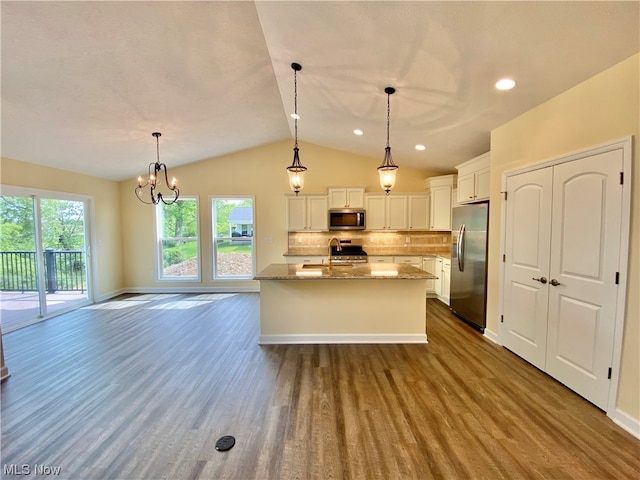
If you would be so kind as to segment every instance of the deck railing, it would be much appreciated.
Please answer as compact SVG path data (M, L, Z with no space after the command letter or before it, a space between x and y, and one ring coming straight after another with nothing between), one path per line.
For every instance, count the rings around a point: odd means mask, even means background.
M48 248L44 253L44 264L46 287L47 293L53 293L57 291L79 291L84 292L86 288L85 269L85 255L83 251L58 251ZM2 251L0 255L0 291L38 291L38 286L36 252L30 251Z

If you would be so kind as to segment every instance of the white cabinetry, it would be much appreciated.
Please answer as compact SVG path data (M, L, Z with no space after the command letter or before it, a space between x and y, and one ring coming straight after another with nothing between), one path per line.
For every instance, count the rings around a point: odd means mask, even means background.
M423 270L434 275L440 276L436 271L436 256L426 256L422 258L422 270ZM426 292L428 297L431 297L435 295L435 279L428 279L427 282L427 288Z
M408 214L409 230L429 230L430 226L429 224L430 216L430 199L428 194L418 195L413 194L408 196Z
M365 191L364 187L330 187L328 190L329 208L364 208L364 203Z
M371 263L393 263L394 261L394 257L390 256L370 256L372 255L368 256L368 262Z
M452 192L456 179L456 175L446 175L444 176L432 177L425 179L425 187L430 200L429 230L440 231L451 231L451 225Z
M450 279L451 263L450 259L441 257L436 257L435 262L435 272L431 272L440 277L435 281L434 290L438 299L447 305L450 303Z
M395 256L394 259L394 263L404 264L414 266L418 268L422 268L422 257L416 256Z
M490 151L482 155L457 166L458 174L458 203L463 204L488 200L490 195Z
M407 230L408 226L408 221L407 208L408 200L407 195L392 195L388 196L384 194L368 194L365 196L366 208L366 230Z
M310 256L296 255L286 255L285 258L285 263L290 264L320 264L324 263L328 260L328 256L318 256L314 255Z
M322 195L302 195L298 196L286 196L286 209L287 227L288 231L324 231L328 230L328 207L327 196Z

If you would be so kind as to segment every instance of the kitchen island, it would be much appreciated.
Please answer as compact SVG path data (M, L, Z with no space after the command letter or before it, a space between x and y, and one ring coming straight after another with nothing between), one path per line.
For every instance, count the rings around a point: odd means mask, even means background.
M427 343L426 326L426 306L425 295L427 280L437 278L430 273L409 265L391 263L387 264L376 264L364 263L349 265L272 264L257 274L255 279L260 281L260 317L261 325L259 342L263 344L312 343Z

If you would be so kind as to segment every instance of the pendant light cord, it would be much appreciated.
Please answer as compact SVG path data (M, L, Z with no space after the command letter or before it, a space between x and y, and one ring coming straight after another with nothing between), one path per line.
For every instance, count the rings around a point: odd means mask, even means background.
M298 146L298 125L297 102L297 71L298 70L294 69L294 122L295 144L296 149Z
M386 143L386 147L389 147L389 139L390 119L390 94L386 94L388 95L387 102L387 132Z

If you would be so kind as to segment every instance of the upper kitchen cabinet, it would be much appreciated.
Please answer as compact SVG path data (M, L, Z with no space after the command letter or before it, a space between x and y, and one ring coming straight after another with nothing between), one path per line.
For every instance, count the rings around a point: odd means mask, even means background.
M488 200L490 196L490 151L455 167L458 169L458 203L462 204L471 203Z
M366 230L408 230L408 199L407 195L366 194L365 196L366 210Z
M440 231L451 231L451 225L452 192L456 179L456 174L425 178L425 187L429 196L430 200L429 230Z
M286 211L287 227L288 231L328 231L328 203L327 196L323 195L298 195L300 196L286 195Z
M336 208L364 208L365 188L363 187L329 187L328 192L329 204L329 208L333 209Z
M430 199L428 194L412 194L408 196L408 214L409 230L429 230L430 226L429 222L430 220Z

